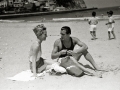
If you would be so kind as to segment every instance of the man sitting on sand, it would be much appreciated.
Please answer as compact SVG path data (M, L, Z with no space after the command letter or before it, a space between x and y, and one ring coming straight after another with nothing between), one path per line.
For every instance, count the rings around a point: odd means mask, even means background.
M72 37L70 36L71 32L71 31L70 27L66 26L65 26L61 28L61 33L60 31L61 37L61 38L56 40L54 44L54 46L51 56L52 59L58 59L58 61L62 67L66 68L66 69L68 73L68 74L76 76L81 76L83 72L84 72L90 75L101 77L101 76L102 75L97 73L99 72L92 70L86 68L78 62L81 56L84 55L85 59L89 61L93 66L96 69L94 70L99 70L99 69L95 62L90 54L87 50L88 48L86 44L82 42L77 38L76 37ZM74 50L75 45L81 46L79 47L81 48Z

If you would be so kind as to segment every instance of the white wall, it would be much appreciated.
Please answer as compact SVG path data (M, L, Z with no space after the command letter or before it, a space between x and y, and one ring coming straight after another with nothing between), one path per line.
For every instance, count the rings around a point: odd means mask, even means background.
M106 7L119 6L120 6L120 0L84 0L86 4L87 8L96 7L101 8Z

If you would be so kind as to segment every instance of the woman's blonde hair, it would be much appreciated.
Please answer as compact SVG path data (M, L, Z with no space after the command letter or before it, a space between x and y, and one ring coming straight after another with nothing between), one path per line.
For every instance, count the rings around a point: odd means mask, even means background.
M41 25L37 25L33 30L36 36L38 36L42 35L44 30L46 30L46 26L45 28L44 24L39 24Z

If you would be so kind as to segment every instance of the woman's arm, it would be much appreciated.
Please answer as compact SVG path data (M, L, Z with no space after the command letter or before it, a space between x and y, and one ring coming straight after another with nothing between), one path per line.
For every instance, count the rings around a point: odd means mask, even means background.
M37 44L33 44L32 48L31 46L32 50L32 55L31 56L32 62L33 74L33 76L37 77L35 76L37 76L36 71L36 61L38 52L39 48L38 50L39 46Z

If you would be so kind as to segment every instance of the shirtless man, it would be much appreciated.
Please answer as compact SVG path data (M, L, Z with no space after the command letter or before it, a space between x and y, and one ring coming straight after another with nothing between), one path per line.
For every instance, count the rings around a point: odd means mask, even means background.
M99 74L95 71L93 70L90 70L86 68L78 62L81 56L84 55L85 59L89 61L93 66L96 69L94 70L99 70L99 69L95 62L90 54L87 50L88 48L86 44L82 42L77 38L76 37L72 37L70 36L71 32L71 31L70 27L66 26L62 27L60 32L61 36L61 38L56 40L54 44L53 50L51 56L52 59L58 59L58 61L62 67L63 66L67 70L68 74L76 76L82 76L80 75L84 72L90 75L96 76L96 75L100 77L101 77L101 75L97 75ZM74 50L75 45L81 46L79 47L81 48Z

